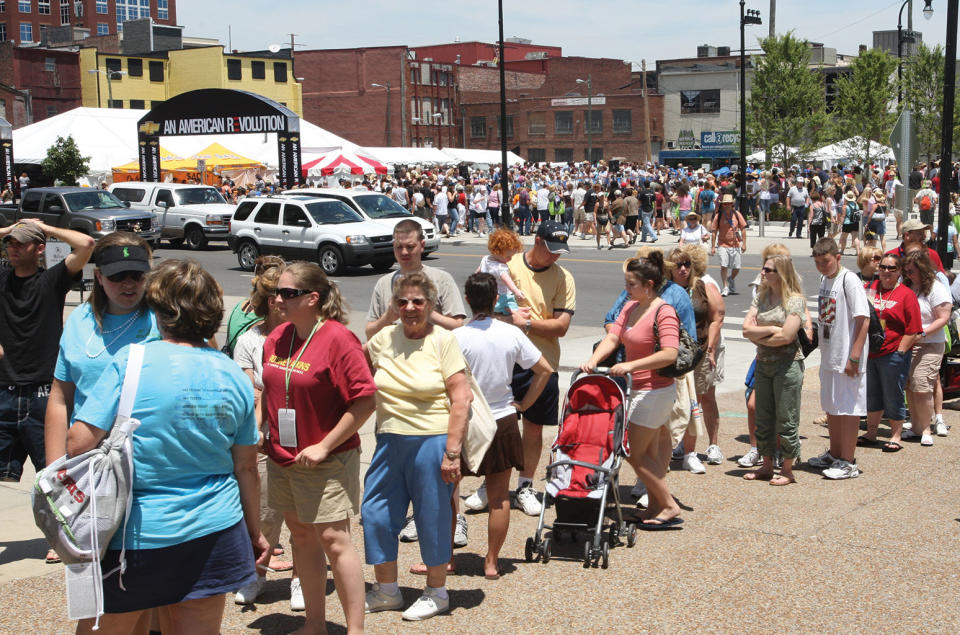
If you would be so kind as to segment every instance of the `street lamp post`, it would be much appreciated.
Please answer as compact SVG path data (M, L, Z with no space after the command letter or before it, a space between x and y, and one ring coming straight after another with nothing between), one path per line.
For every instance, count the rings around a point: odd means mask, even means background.
M112 71L100 69L89 69L87 73L94 74L102 74L106 76L108 89L108 107L112 107L113 100L112 97L112 80L115 76L120 77L128 73L125 71ZM101 103L99 97L99 81L98 83L98 107L101 107Z
M587 97L587 107L588 105L586 129L588 140L588 148L587 161L591 163L593 155L592 152L592 77L589 73L587 79L588 80L576 79L576 83L586 85L588 94Z
M391 125L392 121L391 116L391 102L390 98L391 86L390 82L385 82L385 84L371 83L371 87L377 87L384 88L386 92L386 146L391 146Z
M749 24L754 25L762 24L759 11L755 10L745 10L745 0L740 0L740 130L740 173L738 193L738 208L742 214L746 209L746 148L747 144L746 123L746 67L745 44L745 26ZM764 236L764 218L761 210L759 225L760 236Z
M510 228L512 216L511 203L512 197L510 193L507 161L506 106L504 39L503 0L498 0L498 56L500 100L501 136L500 134L501 152L500 181L501 189L499 196L501 218Z
M441 113L432 113L431 118L436 122L437 130L437 147L442 150L442 132L440 126L440 118L444 115Z
M902 45L905 40L903 33L902 25L903 9L913 0L904 0L898 15L897 36L897 50L898 64L897 68L898 90L898 106L902 101ZM924 0L925 4L922 13L928 21L933 15L932 0ZM915 36L911 30L909 42L915 42Z
M953 179L953 129L955 96L958 14L960 10L960 0L948 0L945 54L944 61L944 77L941 136L940 171L940 190L938 214L937 250L942 260L947 257L947 244L950 204L951 206L951 191L955 186Z

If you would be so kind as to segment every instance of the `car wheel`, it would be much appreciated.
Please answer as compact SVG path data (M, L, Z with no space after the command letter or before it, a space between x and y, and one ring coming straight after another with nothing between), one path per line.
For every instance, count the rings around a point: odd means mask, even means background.
M194 225L189 227L185 231L185 242L187 247L192 250L198 250L203 248L207 244L207 240L202 230L199 226Z
M256 261L260 254L258 246L253 241L244 241L238 246L237 253L238 261L241 268L245 271L253 271L256 265Z
M320 247L318 254L318 262L325 273L329 276L333 276L340 275L343 271L345 267L340 249L334 245L324 245Z
M180 248L183 244L185 239L181 238L175 238L173 239L168 239L168 241L171 247L176 248Z

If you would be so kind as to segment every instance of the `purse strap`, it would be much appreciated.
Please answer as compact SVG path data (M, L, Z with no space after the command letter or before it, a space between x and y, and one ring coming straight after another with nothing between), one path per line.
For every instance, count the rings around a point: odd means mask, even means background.
M130 419L131 417L141 372L145 348L143 344L131 344L120 396L117 415L126 419Z

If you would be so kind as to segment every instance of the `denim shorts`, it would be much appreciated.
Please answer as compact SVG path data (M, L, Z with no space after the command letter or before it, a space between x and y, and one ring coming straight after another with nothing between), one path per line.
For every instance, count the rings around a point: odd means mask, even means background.
M22 475L25 459L29 456L37 472L45 466L44 423L47 401L50 390L50 384L33 384L17 386L0 386L0 481L19 482Z
M904 421L906 417L905 394L911 361L912 351L902 353L895 351L890 354L878 357L869 357L867 365L867 412L883 411L886 418L895 421Z
M559 376L558 372L553 372L550 377L540 396L529 409L521 414L524 421L543 426L553 426L558 425L559 406L559 385L558 380ZM511 386L515 398L518 402L523 399L533 380L534 374L532 370L526 370L515 364L513 371Z

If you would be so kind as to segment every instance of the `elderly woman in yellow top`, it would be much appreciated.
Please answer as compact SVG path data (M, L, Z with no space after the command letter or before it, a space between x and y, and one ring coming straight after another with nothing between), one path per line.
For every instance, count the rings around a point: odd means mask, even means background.
M450 609L445 585L446 565L452 554L452 512L450 501L455 483L460 479L460 450L472 395L465 373L466 363L453 334L428 322L437 300L436 288L425 274L418 272L399 276L393 285L393 301L400 315L400 324L386 327L370 339L364 347L378 387L376 449L366 475L362 508L366 562L374 565L376 582L366 596L365 611L370 612L401 609L402 601L397 582L398 535L403 526L408 505L412 502L422 558L428 570L424 594L402 614L405 620L424 620Z

